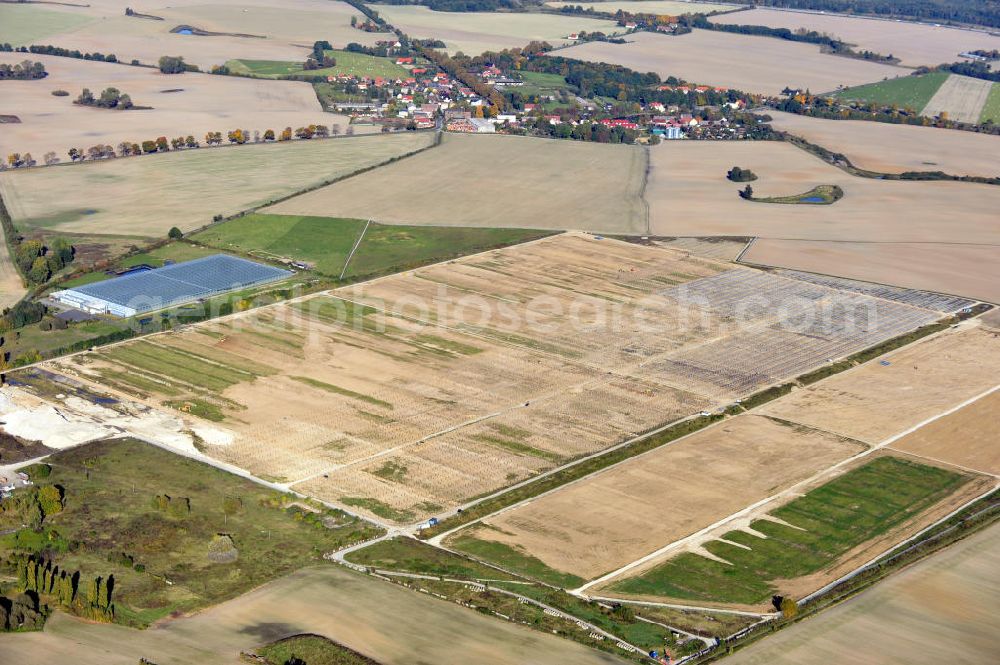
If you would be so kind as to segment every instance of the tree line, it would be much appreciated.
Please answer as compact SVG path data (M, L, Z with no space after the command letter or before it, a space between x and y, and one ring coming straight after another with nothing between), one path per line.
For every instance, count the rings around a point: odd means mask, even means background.
M50 45L35 45L14 47L9 43L0 44L0 52L14 52L38 54L55 56L114 63L118 61L115 55L111 54L106 55L98 52L89 53L80 51L75 49L67 49Z
M38 80L48 76L43 63L26 59L20 63L12 65L4 63L0 64L0 80Z

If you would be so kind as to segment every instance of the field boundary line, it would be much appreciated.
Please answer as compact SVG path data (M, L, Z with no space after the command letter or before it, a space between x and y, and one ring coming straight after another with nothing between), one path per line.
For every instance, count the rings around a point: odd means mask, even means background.
M372 221L370 218L366 223L362 231L351 250L346 260L343 268L338 278L339 281L342 281L352 259L355 253L359 247Z
M973 468L945 460L904 450L890 446L887 449L902 456L912 457L930 462L936 464L955 468L965 472L982 475L991 476L1000 480L1000 474Z
M854 463L890 446L895 441L939 419L957 411L1000 389L1000 383L991 388L882 441L859 453L844 459L781 491L758 501L698 531L664 546L655 551L591 581L571 591L575 595L583 595L587 589L605 583L658 558L669 552L699 540L714 531L737 519L751 514L759 508L794 494L798 494L800 490L835 473L843 467Z

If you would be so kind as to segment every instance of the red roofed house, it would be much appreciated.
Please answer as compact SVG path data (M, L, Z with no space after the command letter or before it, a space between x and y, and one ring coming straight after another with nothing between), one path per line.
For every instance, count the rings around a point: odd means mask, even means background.
M412 57L399 57L395 60L397 65L413 64L415 59Z

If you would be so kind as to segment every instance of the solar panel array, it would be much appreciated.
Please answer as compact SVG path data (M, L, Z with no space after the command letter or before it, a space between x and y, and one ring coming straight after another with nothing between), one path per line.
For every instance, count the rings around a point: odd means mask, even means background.
M158 269L129 274L114 279L78 287L71 291L121 307L133 309L137 312L151 311L189 302L234 290L284 279L293 272L224 254L218 254L167 266Z

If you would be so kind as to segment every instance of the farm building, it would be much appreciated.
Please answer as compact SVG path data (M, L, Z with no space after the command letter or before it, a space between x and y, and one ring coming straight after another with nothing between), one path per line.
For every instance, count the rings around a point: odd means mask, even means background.
M210 297L234 290L281 280L292 274L291 272L229 255L217 254L152 270L136 272L104 281L55 292L51 296L54 300L70 307L92 313L128 317Z

